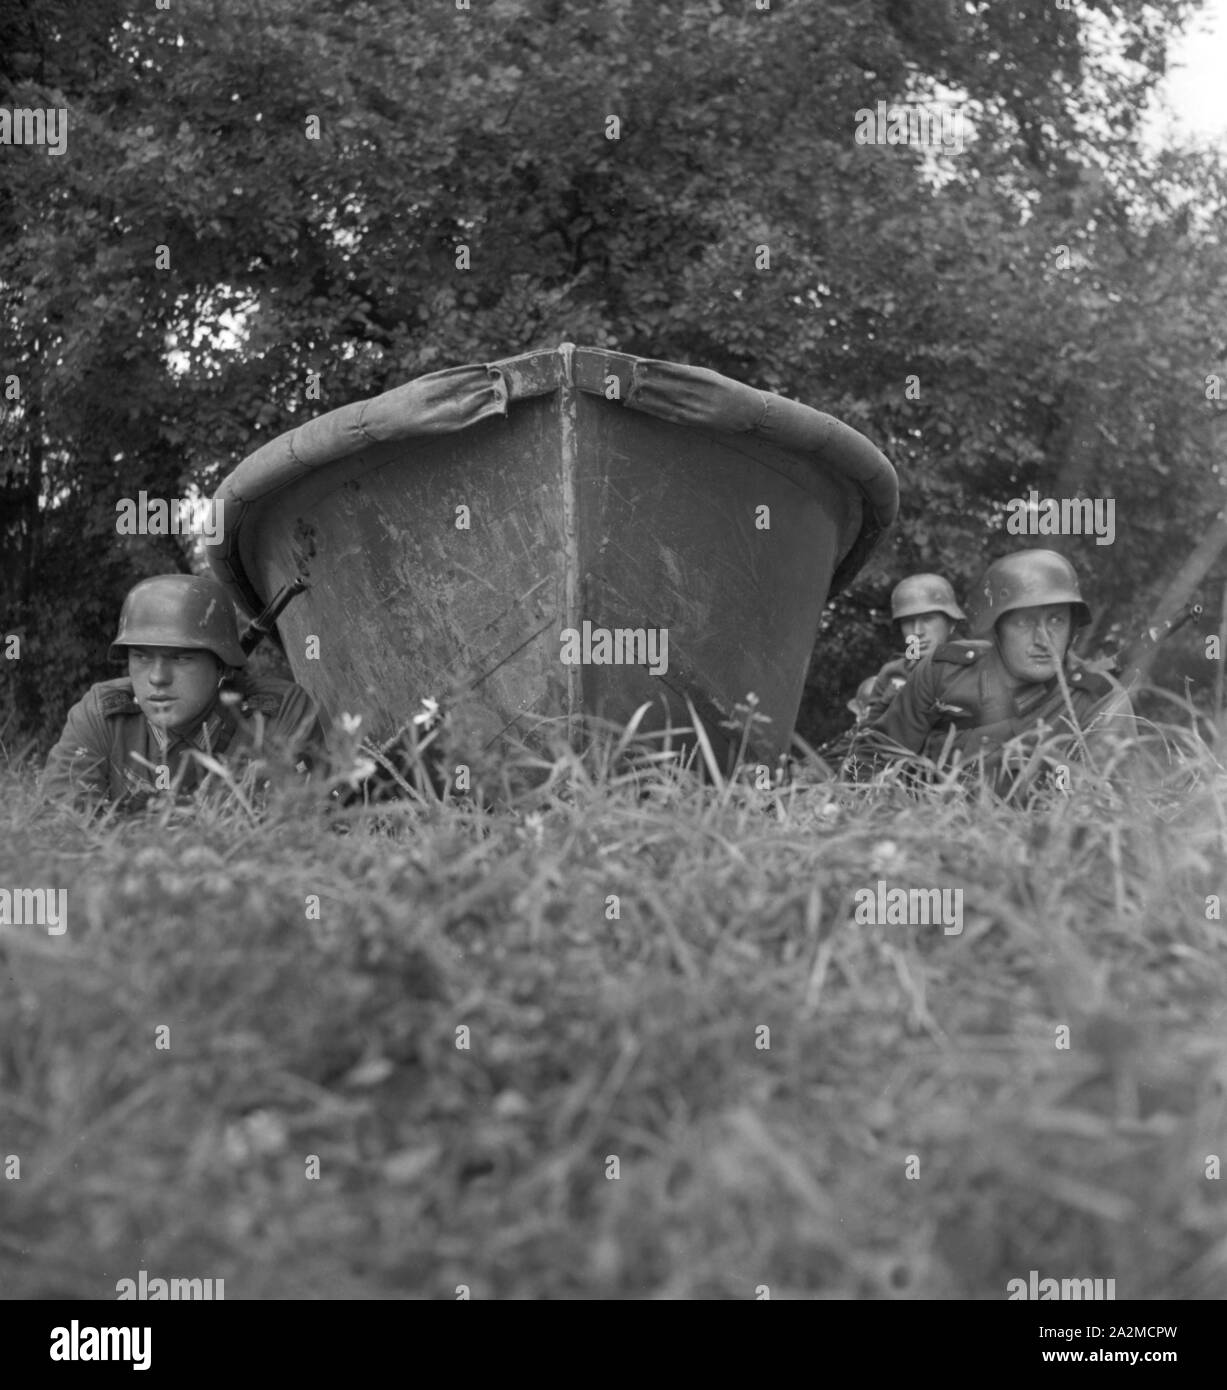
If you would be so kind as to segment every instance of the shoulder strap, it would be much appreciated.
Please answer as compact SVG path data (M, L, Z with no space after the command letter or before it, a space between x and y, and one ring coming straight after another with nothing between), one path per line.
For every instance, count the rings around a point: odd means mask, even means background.
M141 712L131 689L118 687L101 690L99 694L99 708L104 718Z
M276 715L282 705L282 696L277 693L266 691L254 691L247 694L240 705L240 713L245 716L258 713L268 716Z
M945 643L936 649L931 658L934 663L942 663L970 667L980 660L989 649L991 644L977 643L963 640Z
M279 712L284 701L286 690L290 688L288 683L272 677L253 677L243 673L235 682L233 687L241 697L236 713L241 719L248 719L257 714L270 718Z

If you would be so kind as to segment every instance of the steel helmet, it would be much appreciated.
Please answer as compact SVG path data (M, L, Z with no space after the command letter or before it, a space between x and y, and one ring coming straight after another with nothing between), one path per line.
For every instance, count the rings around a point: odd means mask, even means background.
M898 620L931 612L940 612L956 621L965 619L966 615L956 602L954 591L949 582L939 575L924 573L906 577L895 586L891 596L891 620Z
M242 667L247 659L240 645L236 614L228 594L214 578L183 574L165 574L142 580L127 595L120 615L117 633L109 653L112 660L122 659L124 647L176 647L211 651L226 667Z
M1077 573L1065 557L1054 551L1043 549L1028 549L1000 558L989 565L976 592L970 633L973 638L991 637L997 621L1009 612L1028 607L1065 603L1071 604L1071 618L1075 628L1090 624L1092 615L1081 594Z
M859 684L855 697L846 703L846 709L855 714L860 714L867 706L876 682L876 677L870 675Z

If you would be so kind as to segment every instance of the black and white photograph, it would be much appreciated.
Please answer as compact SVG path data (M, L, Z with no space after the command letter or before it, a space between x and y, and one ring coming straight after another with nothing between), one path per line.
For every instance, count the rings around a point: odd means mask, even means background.
M905 1330L973 1327L1023 1376L1060 1362L1193 1364L1227 1282L1227 404L1227 0L0 0L0 1303L25 1365L201 1372L248 1307L338 1336L357 1302L810 1302L833 1355L845 1320L901 1358ZM374 1347L403 1325L372 1306Z

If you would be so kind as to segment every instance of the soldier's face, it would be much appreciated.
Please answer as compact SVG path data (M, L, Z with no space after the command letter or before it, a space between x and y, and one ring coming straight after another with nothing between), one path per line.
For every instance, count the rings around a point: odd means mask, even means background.
M188 726L207 709L216 696L221 669L218 659L210 652L192 649L161 647L130 647L128 651L128 668L136 700L150 723L166 730Z
M1041 682L1051 678L1064 657L1072 635L1071 605L1067 604L1053 604L1019 609L1005 615L996 625L996 636L999 653L1008 672L1019 680Z
M919 658L926 656L948 640L953 627L953 621L941 612L929 612L902 619L900 624L905 644L905 655L910 658L914 655Z

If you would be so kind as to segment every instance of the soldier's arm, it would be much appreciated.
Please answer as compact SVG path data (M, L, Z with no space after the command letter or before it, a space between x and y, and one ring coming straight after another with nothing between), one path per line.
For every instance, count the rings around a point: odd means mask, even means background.
M892 685L883 691L879 682L875 685L866 702L864 718L860 721L862 725L869 725L874 723L883 715L893 699L895 691Z
M884 713L869 724L870 729L897 744L915 753L922 752L925 741L936 721L937 679L931 657L926 657L914 670L903 687L897 692Z
M94 692L90 690L69 712L60 738L50 752L39 782L39 794L50 799L70 798L83 803L100 801L108 798L110 782L110 738Z
M896 687L888 674L884 670L876 679L868 700L865 723L872 724L886 712L895 697Z

